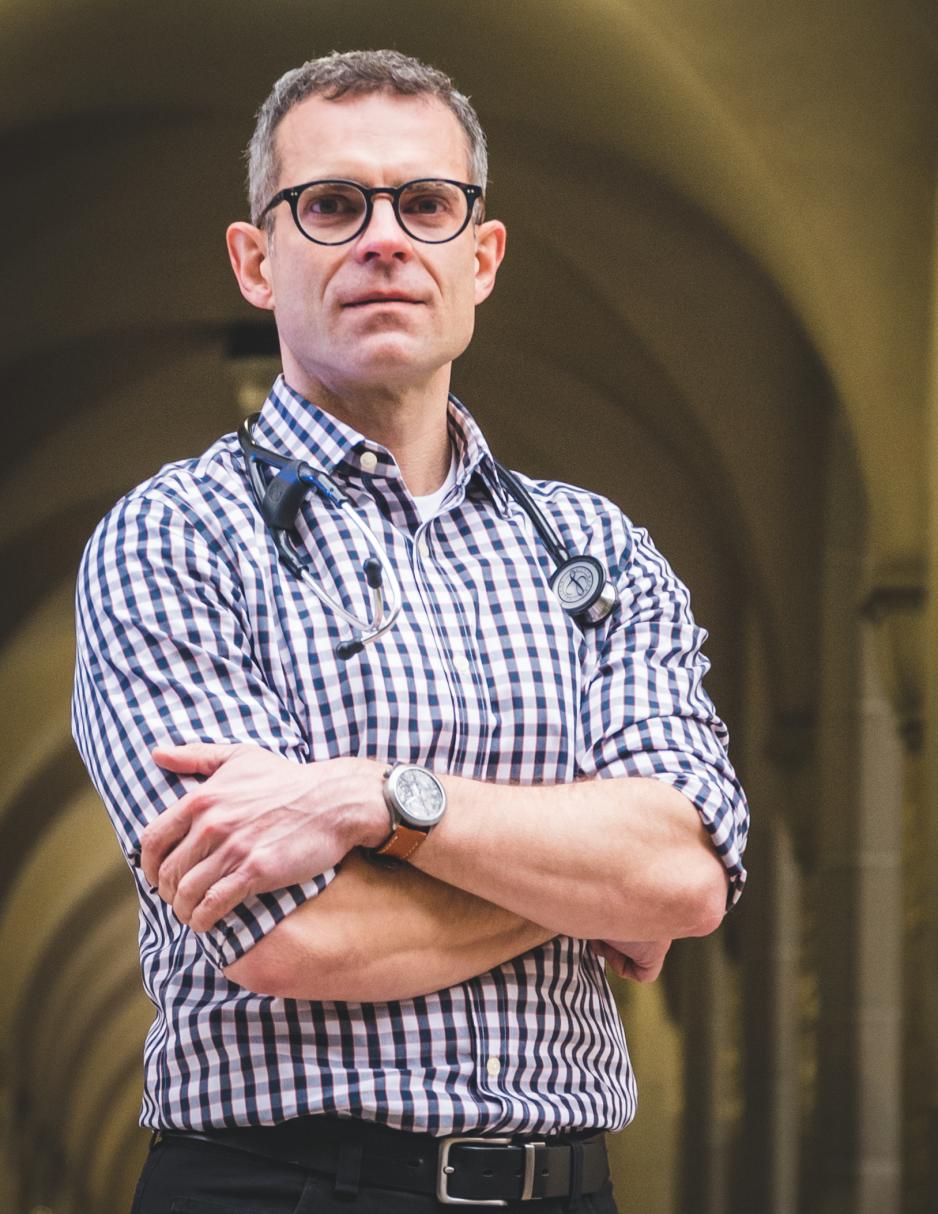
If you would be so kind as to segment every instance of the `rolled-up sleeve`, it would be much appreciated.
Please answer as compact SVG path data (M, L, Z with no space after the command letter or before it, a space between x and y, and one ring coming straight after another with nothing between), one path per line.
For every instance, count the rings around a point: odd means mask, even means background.
M175 503L152 494L127 497L100 523L83 556L77 586L77 655L72 720L75 740L95 787L104 802L128 864L134 871L141 899L155 904L159 897L148 889L139 868L140 839L145 826L194 786L194 781L160 769L149 753L156 744L202 741L220 743L252 742L299 763L308 761L307 746L297 723L267 683L256 662L241 587L219 544ZM205 956L219 969L233 963L299 905L321 892L336 874L334 868L290 888L250 897L205 933L194 933Z
M708 634L694 623L687 591L643 530L628 525L629 540L617 578L620 600L584 691L579 769L584 776L638 776L662 780L679 790L695 805L729 876L728 905L739 899L746 877L743 859L749 817L746 799L727 754L728 732L702 684L710 664L700 649Z

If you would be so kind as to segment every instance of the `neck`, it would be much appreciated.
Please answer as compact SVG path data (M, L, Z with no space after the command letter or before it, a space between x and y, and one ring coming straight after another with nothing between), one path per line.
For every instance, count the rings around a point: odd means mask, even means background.
M449 471L452 455L447 423L449 378L449 367L444 368L445 376L438 374L429 383L401 388L372 387L336 390L319 381L289 374L285 366L285 377L290 385L329 414L385 448L394 456L408 490L416 497L432 493L443 483Z

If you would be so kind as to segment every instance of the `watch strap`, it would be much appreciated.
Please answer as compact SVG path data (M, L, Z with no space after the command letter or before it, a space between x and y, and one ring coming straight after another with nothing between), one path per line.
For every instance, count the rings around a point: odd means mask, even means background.
M374 855L390 858L403 861L409 859L426 839L429 831L412 828L399 822L392 831L389 837L381 847L374 849Z

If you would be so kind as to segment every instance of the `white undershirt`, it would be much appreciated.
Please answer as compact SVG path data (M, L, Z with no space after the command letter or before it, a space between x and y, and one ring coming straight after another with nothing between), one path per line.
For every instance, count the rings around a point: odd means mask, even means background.
M413 499L422 523L434 517L443 501L455 484L456 480L456 464L455 457L453 457L445 480L437 490L427 495L415 496Z

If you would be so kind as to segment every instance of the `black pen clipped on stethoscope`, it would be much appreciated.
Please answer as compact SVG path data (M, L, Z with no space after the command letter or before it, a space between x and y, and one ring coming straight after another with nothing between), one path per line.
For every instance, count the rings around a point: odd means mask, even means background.
M237 432L256 502L283 564L310 589L323 605L338 615L354 629L354 636L336 645L336 655L347 661L391 628L401 611L402 595L396 572L374 533L328 474L304 461L285 457L253 442L253 427L260 414L254 414L243 421ZM299 551L290 536L300 507L311 490L330 506L343 514L365 539L371 554L363 563L362 574L368 588L371 607L367 620L350 612L309 575L310 560ZM529 517L557 568L548 580L564 611L584 624L597 625L609 615L619 597L601 562L589 555L571 555L526 488L512 472L496 462L500 484ZM266 478L261 466L276 469L274 477Z

